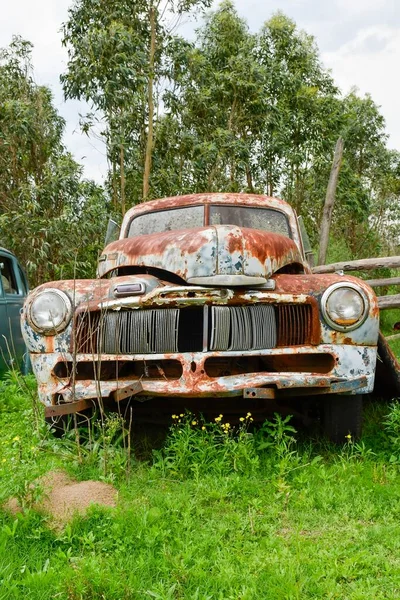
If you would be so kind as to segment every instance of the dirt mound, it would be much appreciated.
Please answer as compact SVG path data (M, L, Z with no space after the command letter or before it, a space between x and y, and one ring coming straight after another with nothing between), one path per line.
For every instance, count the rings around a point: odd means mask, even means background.
M32 508L50 516L49 525L56 528L62 528L76 514L84 514L90 505L94 504L112 507L116 506L118 492L112 485L102 482L90 480L78 482L69 477L67 474L61 471L51 471L36 481L34 485L38 485L39 489L43 491L40 501L34 504ZM16 499L12 498L7 503L5 507L12 512L16 512L21 509Z

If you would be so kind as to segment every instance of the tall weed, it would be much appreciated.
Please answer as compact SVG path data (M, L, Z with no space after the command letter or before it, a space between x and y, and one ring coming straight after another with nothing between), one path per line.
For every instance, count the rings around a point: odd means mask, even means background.
M390 461L392 462L400 463L400 404L398 400L394 400L390 405L388 413L384 421L384 426L387 437L387 442L389 450L391 453Z
M220 415L213 422L208 423L195 417L189 413L173 416L174 421L164 447L161 451L154 451L154 467L162 472L164 476L171 476L179 478L199 478L204 475L211 475L224 476L232 473L247 474L252 474L257 470L259 459L255 448L253 435L247 431L252 418L250 413L241 418L240 425L233 426Z

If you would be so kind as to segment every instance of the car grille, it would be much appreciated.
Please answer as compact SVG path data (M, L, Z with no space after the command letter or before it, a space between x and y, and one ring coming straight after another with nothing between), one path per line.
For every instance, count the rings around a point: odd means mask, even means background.
M259 304L242 306L222 306L179 308L110 311L81 313L76 317L74 349L80 353L133 354L162 354L182 352L211 351L236 351L257 350L307 344L311 343L312 329L312 306L305 304Z

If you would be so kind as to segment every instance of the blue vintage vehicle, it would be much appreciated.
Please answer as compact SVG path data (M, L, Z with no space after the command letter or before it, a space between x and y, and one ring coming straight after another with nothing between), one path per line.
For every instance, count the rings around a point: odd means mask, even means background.
M24 341L22 337L20 325L20 313L28 292L28 284L26 276L16 257L12 252L0 247L0 365L0 375L4 374L5 371L12 367L16 367L26 371L28 358Z

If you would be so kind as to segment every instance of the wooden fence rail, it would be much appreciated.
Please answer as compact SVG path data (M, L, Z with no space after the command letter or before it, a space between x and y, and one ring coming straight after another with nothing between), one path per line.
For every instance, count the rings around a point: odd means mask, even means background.
M336 271L364 271L382 268L400 268L400 256L393 256L391 257L373 258L339 262L326 265L320 265L313 268L313 273L333 273Z
M369 286L374 288L377 287L388 287L393 285L394 286L400 285L400 277L394 277L392 278L382 279L364 280Z
M378 296L378 305L381 310L385 309L400 308L400 294L395 294L397 295Z

